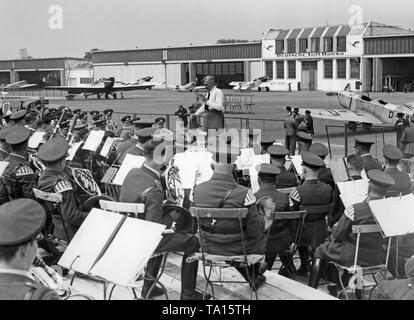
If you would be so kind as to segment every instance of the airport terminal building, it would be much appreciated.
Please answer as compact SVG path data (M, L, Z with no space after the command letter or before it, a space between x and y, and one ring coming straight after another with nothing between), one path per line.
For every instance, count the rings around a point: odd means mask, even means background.
M0 61L0 85L25 80L32 83L46 81L50 84L76 86L89 85L95 80L107 77L115 77L116 81L132 82L147 76L153 76L152 82L165 82L165 87L170 88L200 80L206 75L211 74L215 76L220 87L226 88L230 82L250 81L266 75L271 79L265 86L270 91L306 90L335 91L341 90L349 83L351 90L376 91L392 90L401 91L408 87L409 91L414 91L414 31L375 22L369 22L359 25L341 25L288 29L268 29L260 42L254 42L177 47L107 51L96 51L92 53L92 64L80 58L27 59Z

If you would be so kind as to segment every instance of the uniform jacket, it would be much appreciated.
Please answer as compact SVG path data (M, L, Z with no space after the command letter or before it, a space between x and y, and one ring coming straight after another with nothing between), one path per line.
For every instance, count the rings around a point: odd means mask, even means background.
M164 196L160 176L144 164L141 168L132 169L127 175L121 188L120 200L121 202L136 203L141 203L145 204L145 214L143 218L148 221L163 224L170 228L172 221L171 217L169 215L162 217L163 211L162 209Z
M318 175L319 180L329 185L332 189L335 187L335 183L332 174L331 169L329 168L323 167L325 168L321 168Z
M75 194L74 189L67 174L63 171L47 168L46 169L39 179L38 188L42 191L52 193L58 193L62 194L62 202L60 205L60 209L63 217L66 223L70 239L72 239L78 228L82 224L88 213L81 211L78 206L77 197L78 195ZM60 239L66 240L66 236L63 227L61 219L56 213L52 215L54 226L54 235Z
M317 179L305 180L303 184L290 192L290 198L292 202L294 210L299 210L301 205L308 206L322 206L332 203L332 188L326 184ZM325 217L330 213L328 212L315 215L308 215L305 220L301 244L303 246L308 246L315 248L327 238L328 234Z
M276 176L276 187L279 189L289 188L297 186L297 180L296 175L287 171L284 165L280 165L282 166L277 166L281 171L281 173Z
M27 294L32 290L43 287L27 276L23 275L23 272L19 272L22 274L17 274L4 272L0 272L0 300L24 300ZM47 290L42 296L41 300L60 300L56 293L51 290Z
M363 167L365 170L367 172L374 169L381 170L382 170L382 166L381 163L370 154L365 154L361 155L363 163Z
M389 190L391 192L402 193L402 195L406 195L410 193L411 193L411 184L407 187L408 186L404 186L404 181L403 183L404 176L408 177L410 179L408 175L405 173L396 168L389 168L383 171L388 174L395 180L395 184L393 188Z
M401 140L401 146L403 150L404 154L406 154L414 156L414 126L409 126L411 127L406 128L402 134Z
M287 221L277 221L275 220L270 228L269 233L267 240L266 250L266 254L273 253L279 253L284 251L288 249L293 240L291 234L290 227ZM259 200L263 197L269 196L275 201L276 205L276 212L283 212L290 211L289 204L289 200L288 195L278 192L275 185L264 183L266 184L262 184L259 190L255 195L256 199Z
M327 241L318 248L316 255L324 260L333 261L342 265L349 267L353 265L355 256L356 244L357 235L352 232L352 225L363 225L376 224L368 204L367 199L361 203L356 204L351 207L346 209L343 215L333 229L331 239ZM383 239L380 233L375 233L371 234L361 234L357 264L362 267L379 264L385 262L385 255L383 251L381 245Z
M286 136L295 136L296 134L297 128L298 130L298 125L296 121L293 117L294 116L290 116L285 120L284 127L286 130Z
M232 190L222 208L248 208L248 213L243 225L243 231L246 249L247 254L264 254L265 250L266 240L264 234L264 219L259 215L256 205L256 200L252 192L247 188L237 184L232 175L214 173L210 180L195 186L193 194L193 205L197 207L212 208L219 208L222 201L229 190ZM243 254L243 248L240 234L239 221L232 219L219 219L215 220L209 219L201 219L201 225L204 242L205 251L212 254L235 255Z
M0 202L3 203L16 199L23 198L28 198L35 199L33 192L33 188L36 188L37 184L37 177L32 167L26 159L21 156L13 154L11 154L3 161L8 161L9 163L3 174L1 180L2 184L0 192Z

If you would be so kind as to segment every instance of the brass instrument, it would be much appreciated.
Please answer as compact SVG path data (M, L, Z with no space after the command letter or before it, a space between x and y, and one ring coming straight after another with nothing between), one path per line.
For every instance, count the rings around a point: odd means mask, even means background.
M163 176L165 180L165 185L166 189L165 191L167 200L176 205L181 206L183 205L185 196L184 189L182 186L178 167L174 163L174 157L169 162Z
M62 113L58 121L55 126L52 134L51 134L49 139L53 139L56 135L58 132L60 128L60 124L61 124L64 118L67 111L66 109L63 109Z
M72 145L74 136L73 131L76 124L77 118L78 120L79 115L75 114L72 120L72 122L69 128L68 133L66 137L66 141L68 141L69 145Z
M101 191L98 185L94 179L92 174L90 170L88 169L75 168L67 166L66 167L69 171L70 176L72 179L81 190L89 196L98 196L102 195Z

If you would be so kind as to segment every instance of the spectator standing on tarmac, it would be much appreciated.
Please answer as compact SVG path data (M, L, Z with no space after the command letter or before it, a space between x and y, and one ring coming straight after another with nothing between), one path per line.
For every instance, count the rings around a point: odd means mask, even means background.
M296 135L298 127L298 125L294 117L294 113L289 112L288 108L285 109L288 111L288 116L285 121L284 125L285 133L285 145L286 149L288 149L291 156L295 155L296 147Z
M313 136L314 134L314 130L313 119L311 115L311 111L310 110L306 110L305 112L305 116L306 120L305 120L307 131L307 133Z

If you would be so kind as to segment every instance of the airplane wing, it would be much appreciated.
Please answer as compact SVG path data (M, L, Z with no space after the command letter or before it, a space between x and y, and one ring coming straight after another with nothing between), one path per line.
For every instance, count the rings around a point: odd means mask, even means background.
M71 94L93 93L99 93L103 92L105 88L102 86L48 86L44 88L46 89L62 91L66 91Z
M369 123L376 125L382 125L385 123L376 117L370 113L362 110L354 111L343 109L310 109L312 117L316 118L346 122Z
M134 85L115 85L112 90L115 91L131 91L138 90L151 89L156 86L162 85L166 82L160 83L154 83L146 82L146 83Z

